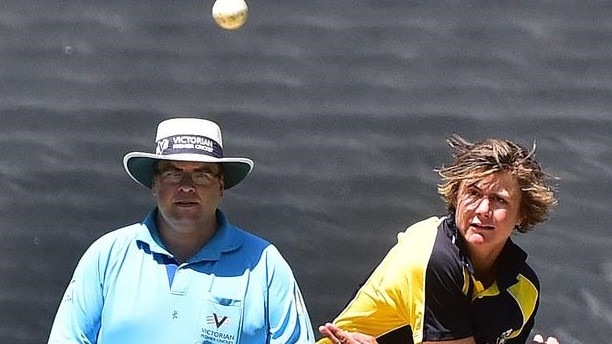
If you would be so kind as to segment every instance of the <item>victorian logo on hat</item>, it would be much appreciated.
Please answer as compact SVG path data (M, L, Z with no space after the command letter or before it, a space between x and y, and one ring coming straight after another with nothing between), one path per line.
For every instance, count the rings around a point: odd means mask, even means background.
M199 162L218 163L222 165L225 181L225 189L229 189L242 181L251 171L253 167L253 160L246 158L227 158L223 156L223 147L221 130L217 124L209 120L194 118L176 118L163 121L158 125L156 137L156 146L155 153L131 152L125 155L123 161L124 167L130 177L143 186L151 188L154 174L154 164L160 160L189 161Z

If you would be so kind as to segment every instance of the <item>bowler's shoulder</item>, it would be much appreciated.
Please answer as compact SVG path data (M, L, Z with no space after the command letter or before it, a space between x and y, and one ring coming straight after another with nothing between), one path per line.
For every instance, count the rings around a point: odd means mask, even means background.
M403 237L409 237L426 235L427 236L434 234L439 225L445 218L443 217L432 216L423 220L421 220L413 224L408 227L403 231L399 233L398 238L400 242Z
M540 286L538 276L534 268L529 264L527 251L525 251L512 240L508 240L508 241L500 259L504 269L510 273L512 278L521 277L530 281L538 290Z
M433 216L430 217L422 220L421 220L412 225L406 229L406 231L411 230L423 230L434 229L438 227L441 222L445 219L445 217Z
M539 290L540 288L540 282L537 274L535 270L525 261L521 266L518 274L519 278L523 278L527 280L532 284Z

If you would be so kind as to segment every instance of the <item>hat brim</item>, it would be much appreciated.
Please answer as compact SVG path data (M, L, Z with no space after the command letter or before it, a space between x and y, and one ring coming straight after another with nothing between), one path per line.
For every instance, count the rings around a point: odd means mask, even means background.
M188 154L158 155L150 153L138 152L132 152L125 155L123 161L124 167L129 176L138 183L150 189L153 181L154 172L153 168L155 163L161 160L184 161L218 163L222 165L224 176L224 189L228 189L236 185L246 178L252 170L253 166L253 161L247 158L217 158L199 154Z

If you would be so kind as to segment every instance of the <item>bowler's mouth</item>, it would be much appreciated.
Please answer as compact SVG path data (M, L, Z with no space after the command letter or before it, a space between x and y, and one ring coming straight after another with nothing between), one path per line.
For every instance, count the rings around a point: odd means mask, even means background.
M471 227L477 230L487 231L492 230L493 230L496 228L492 225L488 225L477 223L471 223L470 226Z

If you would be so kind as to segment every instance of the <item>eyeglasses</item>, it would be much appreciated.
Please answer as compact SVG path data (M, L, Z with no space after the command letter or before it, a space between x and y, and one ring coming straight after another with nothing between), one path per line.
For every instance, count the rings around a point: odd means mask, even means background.
M158 171L158 175L163 182L171 184L179 184L183 180L186 175L189 176L191 181L194 185L203 186L211 185L215 179L219 177L222 173L213 173L209 171L197 171L189 173L177 170Z

